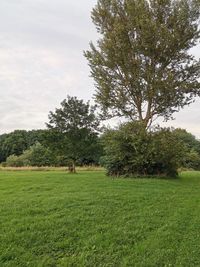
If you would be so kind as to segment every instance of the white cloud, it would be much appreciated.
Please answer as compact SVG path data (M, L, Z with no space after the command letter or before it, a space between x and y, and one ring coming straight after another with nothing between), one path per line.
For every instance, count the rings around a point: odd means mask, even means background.
M0 91L1 95L0 102L0 133L7 132L17 129L22 129L43 128L47 119L49 111L55 109L66 96L68 94L75 95L86 100L90 99L94 91L93 81L89 76L89 70L86 59L83 56L83 50L87 49L89 45L89 41L97 39L97 34L94 26L91 21L90 14L91 9L95 5L96 0L75 1L67 0L0 0L0 29L1 33L0 40ZM200 136L200 110L199 101L197 103L179 113L176 117L176 121L170 122L166 125L174 125L185 128L197 135ZM200 56L200 50L199 47L192 51L199 58Z
M87 66L83 72L83 70L76 57L74 58L66 57L61 54L57 53L53 50L47 49L46 50L28 46L17 46L13 48L0 48L0 62L1 60L0 71L1 105L0 113L1 117L1 123L0 128L1 132L8 131L18 128L22 128L22 126L26 128L44 127L44 123L47 119L48 112L56 107L65 98L67 94L77 94L83 97L90 98L91 94L87 92L88 84L88 77ZM85 91L83 95L80 90L85 85ZM16 119L16 110L17 108L18 117L22 119ZM32 112L31 121L29 114L27 114Z

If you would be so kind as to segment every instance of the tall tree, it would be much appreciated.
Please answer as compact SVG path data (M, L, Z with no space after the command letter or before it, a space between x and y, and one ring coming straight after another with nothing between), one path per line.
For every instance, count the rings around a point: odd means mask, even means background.
M108 117L117 116L124 116L134 121L136 120L142 122L147 128L155 118L161 116L166 120L170 119L174 113L194 101L195 96L200 95L200 61L195 60L194 56L191 55L191 50L198 42L200 35L199 27L200 9L200 0L99 0L92 12L92 18L100 37L96 47L92 42L90 45L90 50L85 52L85 55L88 60L91 70L91 74L96 83L96 100L102 109L103 113Z
M68 96L61 104L61 107L56 109L55 112L50 112L49 117L49 123L47 123L47 127L51 130L48 133L48 137L49 142L59 153L67 158L67 160L71 162L71 171L75 173L75 164L84 158L90 157L91 154L95 154L98 149L98 145L97 140L98 135L97 131L99 124L99 122L95 114L95 106L90 106L89 102L85 103L75 97Z

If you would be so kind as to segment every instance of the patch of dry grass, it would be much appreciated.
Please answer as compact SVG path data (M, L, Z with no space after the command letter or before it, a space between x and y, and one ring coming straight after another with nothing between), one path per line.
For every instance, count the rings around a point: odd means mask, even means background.
M28 166L24 167L0 167L0 171L68 171L68 167L35 167ZM104 168L97 166L84 166L82 167L77 167L76 170L79 171L104 171Z

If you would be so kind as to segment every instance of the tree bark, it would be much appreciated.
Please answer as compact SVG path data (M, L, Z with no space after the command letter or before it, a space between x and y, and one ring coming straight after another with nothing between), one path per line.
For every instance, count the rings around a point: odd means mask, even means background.
M68 170L70 173L76 173L76 169L75 162L73 159L72 164L69 165Z

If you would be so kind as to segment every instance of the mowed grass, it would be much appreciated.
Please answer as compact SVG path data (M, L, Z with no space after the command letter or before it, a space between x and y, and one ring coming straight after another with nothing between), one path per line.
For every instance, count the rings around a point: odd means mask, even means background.
M81 172L75 175L71 175L61 171L47 172L20 171L0 172L0 266L20 267L25 266L125 266L200 266L200 172L186 172L182 174L180 179L173 180L151 179L111 179L105 176L103 172Z

